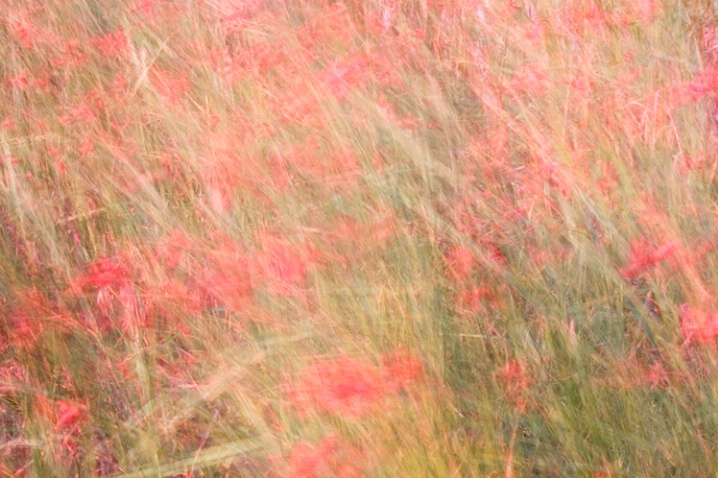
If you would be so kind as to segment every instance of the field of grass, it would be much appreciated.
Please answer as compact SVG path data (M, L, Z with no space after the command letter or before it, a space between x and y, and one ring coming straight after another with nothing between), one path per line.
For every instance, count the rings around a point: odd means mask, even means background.
M88 0L0 1L0 477L439 477L718 477L718 10L710 0L131 0L124 2Z

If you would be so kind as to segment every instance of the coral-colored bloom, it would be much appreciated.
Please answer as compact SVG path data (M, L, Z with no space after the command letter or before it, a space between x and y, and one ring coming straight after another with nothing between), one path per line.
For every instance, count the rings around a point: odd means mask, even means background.
M310 478L316 476L321 472L328 472L336 447L336 440L331 436L323 439L318 446L313 446L306 443L299 443L292 450L290 458L290 472L289 476L293 478Z
M76 40L72 40L64 43L63 45L61 42L60 52L58 56L51 58L50 62L54 68L65 68L82 67L88 63L89 59L80 42Z
M71 284L71 290L74 292L86 292L93 289L103 289L107 287L116 286L126 283L130 277L129 270L125 264L115 259L103 259L95 262L89 265L86 272L74 279Z
M58 400L55 402L57 411L57 418L55 422L55 431L73 429L77 424L83 420L86 411L86 407L80 404L74 402L63 400Z
M289 469L288 478L313 478L325 476L334 476L344 478L352 478L362 476L361 463L360 451L333 434L323 438L317 446L302 442L294 446L289 459Z
M523 362L518 360L514 360L506 363L498 372L497 377L504 387L506 397L509 402L516 407L516 409L522 412L526 409L528 402L527 392L531 384L531 381L526 371L526 368Z
M228 269L206 268L203 272L200 281L201 288L207 295L210 301L215 305L220 305L234 312L241 312L246 310L253 302L253 292L251 280L246 267L246 263L238 261L235 265Z
M697 101L709 94L715 94L718 89L718 71L711 69L698 71L692 81L684 82L674 86L672 93L672 104L679 106Z
M154 249L154 256L159 260L161 264L169 270L175 270L179 265L185 252L191 248L191 242L189 238L184 232L179 229L174 229L166 236L160 239Z
M59 121L63 125L67 126L74 125L78 123L91 123L96 120L96 116L92 109L85 103L83 103L70 110L67 114L62 116Z
M488 286L476 286L474 287L470 287L461 291L459 295L459 304L462 308L474 313L479 312L483 310L483 306L482 304L485 300L494 298L494 293Z
M163 68L155 67L150 71L150 78L153 85L162 96L170 103L174 103L186 95L190 90L191 83L185 74L177 74Z
M644 24L649 25L653 22L655 18L660 12L660 3L656 0L641 0L637 3L638 17Z
M657 247L652 246L646 238L641 238L631 243L629 256L627 265L621 269L620 273L624 278L629 279L636 277L651 268L673 255L677 249L678 244L675 240L667 242Z
M263 247L256 257L256 263L259 275L263 280L275 293L286 294L303 287L308 277L307 266L302 256L303 248L298 247L281 238L265 234L261 239Z
M589 31L599 32L605 29L611 22L610 15L596 2L592 0L587 2L574 2L560 17L559 23L562 27L575 34L582 35Z
M403 391L409 385L419 379L424 374L423 365L419 359L404 351L399 351L383 356L382 368L344 356L336 357L318 363L304 370L301 380L290 384L286 388L292 402L299 412L315 411L333 413L358 417L363 416L376 409L387 394Z
M476 261L473 252L468 248L464 246L456 246L451 249L447 255L447 262L454 277L460 280L468 278L476 264Z
M660 361L656 361L649 367L645 370L642 376L643 381L652 389L658 389L666 386L669 379L667 372Z
M377 369L369 365L347 357L339 357L327 361L321 362L305 370L302 380L288 387L291 399L300 412L310 410L320 411L358 417L366 414L377 405L385 390L381 375Z
M713 312L709 312L703 309L699 309L684 303L680 307L681 329L687 343L708 343L713 342L718 334L718 313Z
M123 28L116 31L92 40L93 45L103 56L108 58L117 56L125 52L129 45L127 37Z
M537 66L532 65L525 66L516 72L510 82L511 87L514 91L527 93L527 94L539 96L545 94L549 86L548 74L545 68Z
M0 393L6 396L12 393L22 392L24 388L22 384L28 383L28 373L21 364L16 361L8 359L0 362ZM0 346L0 352L4 348Z
M398 351L384 356L382 361L387 382L385 387L392 391L400 391L406 388L406 386L418 379L422 376L424 372L422 363L420 360L406 352Z
M212 254L208 263L200 275L199 285L213 305L220 305L236 312L245 311L253 302L253 293L254 289L248 261L245 252L229 243L220 247Z
M203 297L198 287L190 287L183 282L175 278L171 278L158 284L151 289L150 294L151 305L153 313L158 315L163 316L171 322L177 323L183 333L188 333L188 329L180 323L179 318L184 314L192 314L200 312L205 304L203 302Z
M361 88L366 80L366 76L370 66L367 57L361 54L350 56L328 67L320 74L324 83L331 93L339 100L344 100L354 88Z

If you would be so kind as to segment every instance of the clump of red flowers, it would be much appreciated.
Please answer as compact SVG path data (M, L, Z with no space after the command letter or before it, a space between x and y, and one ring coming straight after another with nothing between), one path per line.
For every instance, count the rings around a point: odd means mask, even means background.
M120 286L130 280L130 271L126 264L122 261L114 258L106 258L94 262L87 266L86 270L75 278L70 285L70 290L74 293L86 292Z
M678 245L676 241L669 241L659 246L654 246L645 238L641 238L631 243L627 264L620 271L621 275L626 279L632 279L644 273L670 257L676 252Z
M423 375L423 365L418 359L405 352L395 352L384 356L381 368L370 363L345 356L334 357L320 361L304 370L299 380L289 383L285 388L294 407L301 413L312 411L358 417L364 416L376 409L388 395L404 391Z

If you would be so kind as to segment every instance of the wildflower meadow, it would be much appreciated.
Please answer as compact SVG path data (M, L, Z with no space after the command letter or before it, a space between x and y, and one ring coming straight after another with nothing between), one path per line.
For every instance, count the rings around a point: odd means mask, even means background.
M247 477L255 478L466 477L718 477L718 5L706 0L0 0L0 477Z

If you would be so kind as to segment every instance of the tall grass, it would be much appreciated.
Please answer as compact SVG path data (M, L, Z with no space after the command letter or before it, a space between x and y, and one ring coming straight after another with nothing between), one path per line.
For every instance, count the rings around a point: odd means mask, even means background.
M718 23L712 2L508 1L307 1L303 0L94 2L86 0L1 1L0 34L0 459L0 476L222 477L413 477L714 476L718 471L718 395L717 220Z

